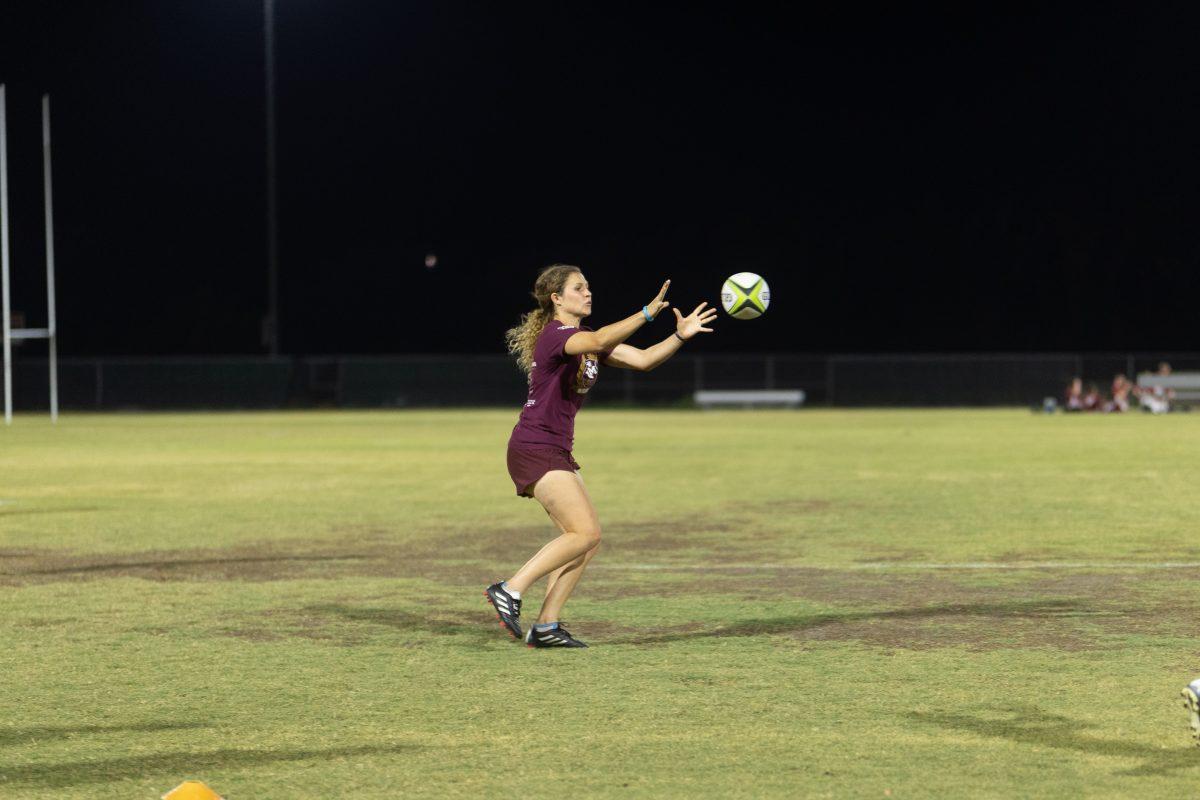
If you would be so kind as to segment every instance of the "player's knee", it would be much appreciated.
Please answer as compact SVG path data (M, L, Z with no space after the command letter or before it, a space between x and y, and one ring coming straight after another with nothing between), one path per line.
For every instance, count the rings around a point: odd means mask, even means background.
M601 542L601 532L599 524L594 524L583 528L579 533L586 539L587 545L587 549L590 551L598 547Z

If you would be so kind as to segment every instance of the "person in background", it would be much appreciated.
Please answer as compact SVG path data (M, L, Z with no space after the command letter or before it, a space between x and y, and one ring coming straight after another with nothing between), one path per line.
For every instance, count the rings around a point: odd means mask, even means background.
M1098 387L1094 382L1088 385L1087 391L1082 398L1082 407L1084 411L1098 411L1103 409L1103 400Z
M1166 413L1171 410L1171 404L1175 396L1174 390L1152 381L1148 387L1142 387L1139 397L1140 403L1143 409L1155 414ZM1172 371L1170 364L1165 362L1160 362L1155 373L1155 377L1169 377Z
M1118 373L1114 378L1111 387L1111 399L1104 409L1108 412L1120 413L1129 411L1129 396L1134 387L1131 381L1122 373Z
M1064 410L1068 412L1078 412L1083 410L1083 389L1081 377L1073 377L1065 393L1064 402Z

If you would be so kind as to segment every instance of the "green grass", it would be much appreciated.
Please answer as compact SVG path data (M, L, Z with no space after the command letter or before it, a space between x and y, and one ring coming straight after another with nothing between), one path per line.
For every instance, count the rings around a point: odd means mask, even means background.
M1191 745L1177 692L1200 671L1197 568L1162 565L1200 562L1200 507L1192 500L1200 480L1200 416L1047 417L1012 411L632 413L590 408L578 420L576 455L601 515L606 545L566 610L573 632L594 646L579 652L534 652L504 639L481 595L484 583L510 573L548 538L552 528L536 503L514 497L503 450L514 412L438 412L66 416L55 429L42 417L22 416L0 435L0 798L155 798L187 778L202 779L228 798L559 797L1189 797L1200 777L1200 750Z

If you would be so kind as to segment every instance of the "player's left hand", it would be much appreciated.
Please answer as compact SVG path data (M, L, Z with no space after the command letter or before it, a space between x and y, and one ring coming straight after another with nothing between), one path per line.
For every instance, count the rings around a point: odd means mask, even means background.
M718 312L713 308L705 309L707 302L701 302L691 314L686 317L682 316L678 308L673 308L677 321L677 333L683 340L688 340L701 332L713 332L713 329L704 326L711 323L718 316Z

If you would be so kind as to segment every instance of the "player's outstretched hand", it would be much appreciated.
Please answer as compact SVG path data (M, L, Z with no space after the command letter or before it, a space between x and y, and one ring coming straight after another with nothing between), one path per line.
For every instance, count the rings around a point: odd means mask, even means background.
M659 312L670 305L664 300L671 281L668 278L664 283L657 296L646 307L652 319L656 318Z
M701 332L713 332L713 329L704 326L711 323L719 315L714 308L704 309L708 304L702 301L688 317L682 316L678 308L673 309L677 320L677 333L683 340L688 340Z

